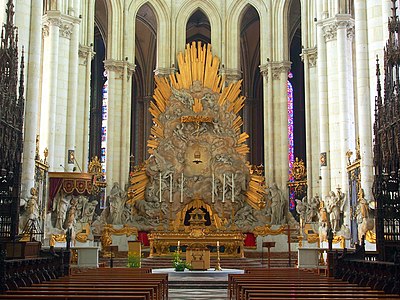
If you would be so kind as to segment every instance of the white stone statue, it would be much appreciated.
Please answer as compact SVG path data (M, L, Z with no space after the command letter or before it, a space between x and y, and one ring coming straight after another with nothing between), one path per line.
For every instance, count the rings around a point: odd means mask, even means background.
M110 195L108 196L110 213L109 218L109 222L113 224L122 224L122 216L124 208L125 201L124 196L124 192L120 189L119 184L115 182L110 192Z
M361 241L362 237L366 235L367 231L372 230L374 227L374 220L372 216L368 201L364 198L364 191L361 189L359 192L358 202L356 210L356 218L358 226L358 240Z
M57 201L55 209L57 214L56 225L55 227L62 230L63 229L64 221L65 221L69 203L72 196L69 195L64 198L65 197L60 196L58 201Z
M299 215L300 221L300 228L303 229L306 221L306 218L308 210L308 203L307 196L304 196L302 200L296 199L295 198L296 204L296 210Z
M27 220L31 219L36 221L39 217L39 209L37 193L36 189L33 186L30 191L30 193L31 195L26 204L26 212Z
M341 213L343 212L344 200L344 194L339 191L338 191L337 195L332 191L330 191L328 196L325 198L325 202L327 211L329 214L329 219L331 226L331 227L334 232L338 232L340 230L341 226Z
M285 204L285 200L282 193L279 189L276 183L273 183L269 189L269 194L271 201L271 223L274 224L282 224L285 220L284 210Z

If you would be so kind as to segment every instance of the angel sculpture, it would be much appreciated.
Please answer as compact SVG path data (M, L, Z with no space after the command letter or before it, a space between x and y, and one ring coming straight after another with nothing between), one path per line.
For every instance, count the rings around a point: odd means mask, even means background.
M299 215L300 219L300 228L303 230L306 219L308 207L307 198L305 195L302 200L296 199L295 198L296 204L296 210Z

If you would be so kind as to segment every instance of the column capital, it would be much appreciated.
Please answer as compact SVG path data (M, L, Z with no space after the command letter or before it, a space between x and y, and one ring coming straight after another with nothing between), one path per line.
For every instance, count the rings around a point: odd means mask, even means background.
M79 46L78 53L81 65L86 65L90 56L90 60L92 60L94 57L96 53L93 50L91 46L83 45L80 44Z
M261 75L264 77L268 78L268 69L269 65L268 64L264 64L259 66Z
M165 67L161 67L157 68L153 71L156 76L164 77L168 77L170 74L174 74L177 70L173 65L171 68Z
M337 30L340 29L346 29L348 38L352 38L354 34L354 20L351 15L345 14L339 14L332 18L326 19L320 22L322 25L323 34L327 42L333 40L337 39Z
M222 63L220 70L219 69L219 73L221 76L225 76L225 80L228 84L239 81L242 77L242 73L239 69L229 68L225 68L223 64Z
M128 62L128 61L109 59L104 61L104 66L106 71L109 72L115 72L115 73L120 75L120 78L122 78L123 74L124 67L126 66L128 71L128 76L127 80L129 80L132 75L135 71L136 65Z
M274 62L270 62L266 65L271 65L272 71L272 78L273 80L277 80L281 78L281 74L285 74L287 75L290 70L291 66L292 63L289 61L283 61L279 62L273 61Z
M79 18L73 16L62 14L58 11L48 11L42 18L42 29L43 37L47 37L49 33L49 26L56 26L60 28L60 36L65 38L70 39L72 34L74 25L79 25L81 21Z
M302 61L304 61L304 59L308 59L308 62L310 67L314 67L316 66L318 54L316 46L312 48L305 48L302 50L301 57Z

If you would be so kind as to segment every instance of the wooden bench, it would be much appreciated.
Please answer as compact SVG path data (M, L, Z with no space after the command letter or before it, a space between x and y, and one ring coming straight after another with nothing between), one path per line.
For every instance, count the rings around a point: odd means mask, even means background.
M29 287L22 288L0 295L0 299L97 299L134 299L157 300L168 299L168 274L154 274L150 273L151 269L147 268L142 269L114 268L112 269L94 269L80 270L75 272L69 276L38 284L33 284Z
M355 284L350 284L333 278L323 277L311 272L302 271L295 269L266 269L256 268L258 269L246 270L246 274L230 274L228 277L228 298L231 299L318 299L378 299L389 299L400 298L398 295L394 295L386 294L381 291L372 290L368 287L362 287Z

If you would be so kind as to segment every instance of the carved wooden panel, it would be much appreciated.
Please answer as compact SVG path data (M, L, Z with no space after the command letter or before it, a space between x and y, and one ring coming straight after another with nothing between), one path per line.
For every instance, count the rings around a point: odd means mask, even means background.
M379 63L377 63L377 75L378 79L377 88L377 95L375 103L374 146L374 171L375 175L374 186L374 196L377 202L376 230L377 240L377 248L381 260L390 261L394 260L393 255L400 250L400 199L399 182L400 164L399 166L400 152L399 138L400 132L400 82L399 78L400 62L399 58L400 54L398 33L400 25L398 17L396 14L396 4L397 0L392 0L392 8L393 14L389 21L389 36L384 53L384 95L382 98L381 91L380 72Z
M24 104L23 91L24 93L23 71L24 65L22 56L20 77L18 82L18 51L17 40L18 42L17 29L13 24L14 8L13 1L9 0L6 8L7 18L6 23L3 27L0 50L0 154L0 241L14 240L18 233L19 202L21 167L21 157L23 149L22 133Z

